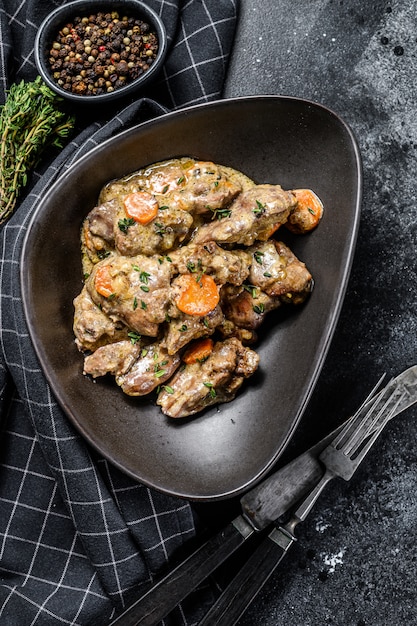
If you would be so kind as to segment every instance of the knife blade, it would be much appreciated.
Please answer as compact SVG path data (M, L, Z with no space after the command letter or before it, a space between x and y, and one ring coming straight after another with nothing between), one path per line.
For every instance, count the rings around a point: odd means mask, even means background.
M292 461L275 472L240 499L242 513L218 533L203 544L198 549L155 584L113 621L110 626L153 626L159 622L254 534L264 529L294 506L318 481L323 474L323 468L318 460L318 456L342 428L343 424ZM409 386L414 386L417 393L417 366L410 368ZM414 401L406 397L397 408L396 414L408 408ZM373 394L374 389L362 405L368 401Z

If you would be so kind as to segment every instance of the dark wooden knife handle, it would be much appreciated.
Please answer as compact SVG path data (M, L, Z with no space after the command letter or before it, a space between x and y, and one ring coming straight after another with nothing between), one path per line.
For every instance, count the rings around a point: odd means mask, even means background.
M282 560L295 538L285 534L281 536L281 530L276 529L264 539L241 569L229 584L218 599L197 626L233 626L240 618L276 568Z
M238 549L255 530L242 517L238 517L215 536L211 538L179 565L152 587L112 622L111 626L153 626L158 623L234 552Z

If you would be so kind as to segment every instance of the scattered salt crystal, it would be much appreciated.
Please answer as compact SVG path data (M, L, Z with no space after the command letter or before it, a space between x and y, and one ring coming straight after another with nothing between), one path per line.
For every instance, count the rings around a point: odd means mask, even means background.
M322 520L319 520L316 524L316 531L322 533L330 527L332 525L329 523L327 523Z
M346 549L347 548L342 548L337 554L331 555L324 555L323 557L323 561L325 565L329 567L329 573L333 573L334 572L337 565L342 565L343 563L343 557L345 553Z

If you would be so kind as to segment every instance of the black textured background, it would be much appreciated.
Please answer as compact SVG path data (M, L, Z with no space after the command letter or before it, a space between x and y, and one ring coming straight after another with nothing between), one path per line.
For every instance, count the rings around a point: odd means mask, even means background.
M239 27L225 95L230 97L254 94L279 94L308 98L331 108L352 127L361 149L364 169L364 190L360 231L351 279L335 336L315 391L287 457L319 437L352 411L384 371L391 376L416 363L416 265L417 67L417 11L415 2L370 0L241 0ZM416 426L417 408L412 408L392 422L351 482L333 481L303 526L298 526L298 542L240 622L241 626L321 626L328 623L339 626L409 626L417 623L417 565Z

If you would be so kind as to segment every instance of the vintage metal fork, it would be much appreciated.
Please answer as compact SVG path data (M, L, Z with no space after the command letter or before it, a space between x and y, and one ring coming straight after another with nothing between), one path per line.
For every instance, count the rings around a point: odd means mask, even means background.
M322 478L309 494L296 509L287 524L275 527L257 548L251 557L234 578L217 601L199 623L199 626L233 626L238 620L296 540L294 533L297 524L304 521L327 484L335 477L340 477L347 481L351 478L371 447L399 406L409 394L407 387L396 379L389 382L380 392L376 393L382 381L383 377L374 388L363 405L334 439L324 450L319 457L325 468Z
M325 487L333 478L340 477L346 481L350 480L358 467L380 434L395 412L397 407L406 395L403 389L392 382L374 397L350 419L345 427L323 451L319 456L319 460L324 464L325 468L324 474L320 481L294 513L294 519L292 523L294 526L305 519Z

